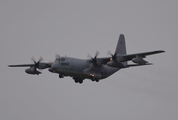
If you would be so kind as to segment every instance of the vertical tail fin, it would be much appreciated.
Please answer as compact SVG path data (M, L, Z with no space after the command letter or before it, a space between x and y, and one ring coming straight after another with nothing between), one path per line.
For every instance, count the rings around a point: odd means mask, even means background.
M125 38L123 34L120 34L116 48L115 52L117 55L118 56L126 55L127 54L126 49L126 47ZM122 64L127 65L127 62L122 62Z
M126 51L126 49L125 38L123 34L120 34L117 45L115 52L115 53L119 55L123 55L127 54Z

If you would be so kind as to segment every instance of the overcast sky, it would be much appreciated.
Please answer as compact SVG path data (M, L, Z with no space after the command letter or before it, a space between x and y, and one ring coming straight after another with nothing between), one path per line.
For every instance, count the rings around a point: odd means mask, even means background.
M83 0L0 0L0 54L1 58L0 69L0 120L94 120L114 120L118 119L123 120L178 120L178 77L177 69L178 35L178 2L175 0L146 0L148 1L139 0ZM29 75L25 73L25 68L8 68L7 64L17 64L32 63L30 60L33 55L38 60L41 55L46 62L55 60L55 54L63 55L85 59L87 58L88 53L94 55L96 50L100 52L99 57L106 57L108 49L114 52L118 38L121 33L125 35L128 54L162 49L166 51L165 53L149 56L145 59L155 65L123 69L113 75L97 83L86 79L83 84L76 84L73 79L68 77L59 79L57 74L49 73L48 70L43 70L40 76Z

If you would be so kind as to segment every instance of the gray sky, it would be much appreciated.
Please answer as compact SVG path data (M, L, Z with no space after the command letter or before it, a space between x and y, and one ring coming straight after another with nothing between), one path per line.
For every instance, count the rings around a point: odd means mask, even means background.
M178 116L178 98L177 51L178 27L177 20L178 2L174 0L169 1L165 0L151 0L147 1L137 0L136 1L130 0L109 1L103 0L77 0L73 1L61 0L32 0L28 1L24 0L0 0L0 39L0 53L1 57L0 70L0 120L57 120L61 119L70 120L106 120L110 119L133 120L177 120ZM46 62L55 60L55 54L71 56L85 59L88 53L94 55L96 50L100 51L100 57L107 56L107 50L114 52L120 32L125 35L128 53L135 53L163 49L166 53L150 56L146 59L150 62L154 62L153 66L138 67L121 70L108 78L103 80L98 83L85 80L83 84L75 84L73 80L68 77L63 79L59 79L57 74L50 73L44 69L42 75L36 76L25 74L25 68L8 68L7 65L12 64L31 63L30 59L33 55L37 60L41 55Z

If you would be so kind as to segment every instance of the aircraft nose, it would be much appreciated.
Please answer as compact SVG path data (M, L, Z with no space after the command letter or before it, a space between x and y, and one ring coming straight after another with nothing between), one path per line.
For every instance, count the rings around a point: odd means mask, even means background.
M55 69L56 67L56 62L55 62L51 65L51 69Z

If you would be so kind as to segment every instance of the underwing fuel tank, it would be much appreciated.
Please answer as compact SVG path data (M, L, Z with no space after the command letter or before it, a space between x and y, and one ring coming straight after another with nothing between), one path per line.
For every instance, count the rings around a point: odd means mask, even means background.
M143 57L136 56L136 58L134 58L133 57L132 62L137 63L143 65L147 63L149 63L143 59Z
M24 71L28 74L37 75L41 74L42 73L38 71L35 69L29 68Z

